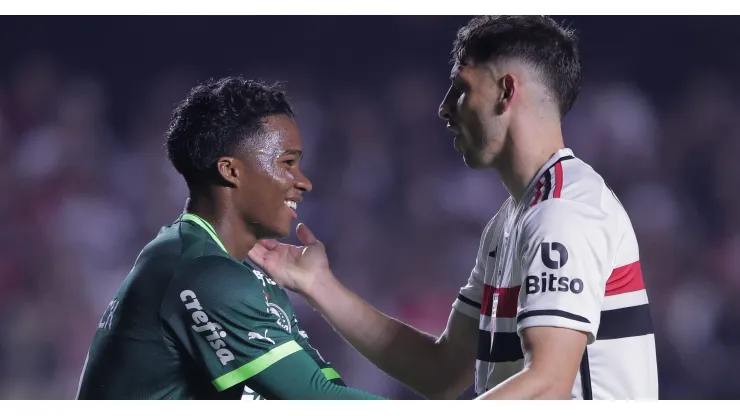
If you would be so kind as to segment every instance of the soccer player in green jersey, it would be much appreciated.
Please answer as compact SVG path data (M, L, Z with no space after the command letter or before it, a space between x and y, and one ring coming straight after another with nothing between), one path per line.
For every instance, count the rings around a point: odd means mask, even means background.
M258 239L287 237L303 194L313 187L300 170L301 137L286 96L277 86L231 77L195 87L175 111L166 139L168 157L189 186L190 197L183 215L166 227L145 247L100 320L83 369L77 399L239 399L243 397L273 399L379 399L371 394L346 387L337 373L308 343L306 334L299 327L286 292L246 259Z

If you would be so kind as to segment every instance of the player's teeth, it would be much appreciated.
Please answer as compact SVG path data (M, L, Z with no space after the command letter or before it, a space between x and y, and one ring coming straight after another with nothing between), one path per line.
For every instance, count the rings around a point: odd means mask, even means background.
M285 204L289 207L295 210L296 208L297 210L297 203L294 201L285 201Z

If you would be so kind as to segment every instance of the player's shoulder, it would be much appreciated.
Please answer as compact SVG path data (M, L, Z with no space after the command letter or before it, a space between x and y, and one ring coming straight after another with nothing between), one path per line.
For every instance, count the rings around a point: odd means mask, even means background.
M553 167L552 184L553 192L549 199L553 200L568 201L594 208L595 210L605 211L605 198L610 192L602 176L588 164L579 158L573 157L573 158L559 162L559 164Z
M542 176L541 180L542 184L529 207L525 216L525 223L534 224L540 226L571 227L575 224L607 226L614 222L622 213L623 209L601 175L581 159L570 157L554 163Z
M177 277L181 279L192 280L206 279L212 284L232 282L238 283L242 283L253 280L244 277L253 277L252 269L225 253L212 252L208 252L193 256L182 257L177 269Z

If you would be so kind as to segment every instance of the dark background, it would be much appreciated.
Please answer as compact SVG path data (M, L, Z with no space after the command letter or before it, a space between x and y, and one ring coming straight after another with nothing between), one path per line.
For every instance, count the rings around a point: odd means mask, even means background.
M198 81L232 74L286 81L304 134L304 168L315 187L298 212L327 245L335 271L342 280L383 311L430 332L441 333L454 298L472 268L481 231L507 195L496 174L466 169L435 111L448 86L449 52L456 31L469 17L110 17L0 17L0 314L0 398L30 399L73 398L87 347L100 316L143 245L180 214L187 194L183 183L165 159L161 139L173 107ZM604 176L625 204L637 233L656 331L662 399L738 399L740 388L735 372L740 364L740 278L740 165L740 103L738 97L740 58L740 19L733 17L558 17L579 30L585 79L580 99L565 121L566 144ZM324 356L334 362L348 384L396 399L416 397L373 367L349 347L302 300L296 299L298 318Z

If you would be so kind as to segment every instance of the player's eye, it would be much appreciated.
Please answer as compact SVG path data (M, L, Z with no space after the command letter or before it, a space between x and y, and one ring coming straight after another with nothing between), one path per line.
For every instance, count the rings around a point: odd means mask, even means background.
M297 164L297 160L293 159L288 159L284 161L287 165L291 167L296 165Z

